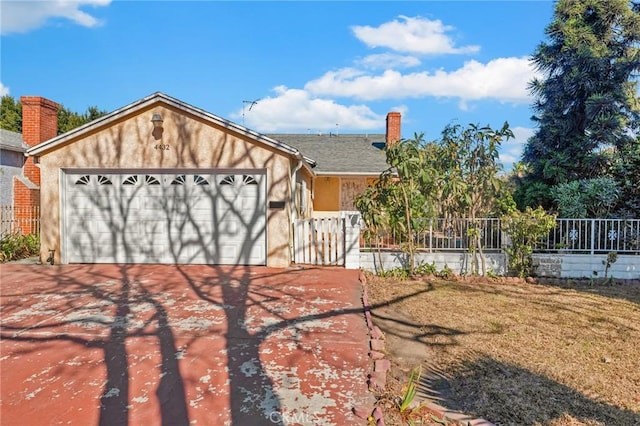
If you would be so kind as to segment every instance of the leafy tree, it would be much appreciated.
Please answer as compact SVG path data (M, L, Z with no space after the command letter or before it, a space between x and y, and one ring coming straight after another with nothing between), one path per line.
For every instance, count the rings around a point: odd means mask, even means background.
M637 11L638 5L625 0L559 0L556 4L553 22L545 29L549 40L540 44L533 55L533 63L544 78L531 81L530 89L536 99L533 105L538 130L525 146L523 159L530 171L516 197L521 204L551 207L550 188L556 184L608 175L613 162L626 163L618 154L638 144L634 136L640 129L636 76L640 68L640 16Z
M498 149L502 139L511 137L512 133L506 124L499 130L471 125L466 128L459 126L449 126L443 130L442 141L425 143L423 134L416 134L413 139L404 139L386 149L388 169L382 173L376 185L364 192L356 201L356 206L361 212L368 229L372 232L382 233L386 230L393 232L405 241L403 248L409 258L408 272L414 273L416 250L414 236L428 225L428 219L434 217L436 213L451 217L466 217L473 220L486 216L497 207L496 199L501 200L500 209L510 210L512 202L509 198L503 181L498 176L501 167L498 161ZM481 244L480 228L476 226L467 233L474 253L479 255L483 275L486 271ZM478 262L472 272L477 273Z
M631 218L640 216L640 136L635 143L624 147L620 150L620 154L613 166L613 170L612 174L618 183L620 190L618 209L617 214L622 217L629 217Z
M362 215L362 219L366 225L365 230L365 237L368 241L375 240L379 259L380 271L384 275L384 264L382 260L382 249L380 239L390 227L389 219L389 215L385 207L388 205L387 198L388 188L378 181L375 185L367 187L355 200L355 205Z
M96 106L92 106L87 109L85 113L80 114L69 110L62 105L58 111L58 134L62 134L66 132L90 122L106 114L106 111L99 110Z
M107 112L99 109L95 106L91 106L83 113L76 113L60 105L57 116L58 122L58 134L64 133L94 120L106 114ZM19 100L15 100L12 96L5 95L2 98L0 113L0 126L2 129L9 130L20 133L22 132L22 106Z
M11 131L21 133L22 123L22 110L21 103L15 101L13 97L6 95L1 97L0 114L0 128Z
M404 237L405 243L404 249L409 257L408 273L413 274L415 266L415 249L414 233L421 230L425 223L424 218L432 216L433 194L431 189L436 171L427 159L423 134L415 134L413 139L404 139L387 147L386 152L386 157L389 168L381 174L379 182L379 192L384 198L389 217L391 227Z
M370 231L379 233L390 232L398 236L403 242L402 249L408 254L408 273L413 274L415 267L415 248L414 233L420 231L426 222L425 218L432 216L433 201L431 189L436 171L426 155L424 134L415 134L413 139L403 139L387 147L386 152L386 160L389 167L380 176L375 185L371 187L356 199L356 205L362 214L365 223Z
M470 123L465 129L461 125L448 126L444 129L440 143L441 150L444 160L438 174L443 177L442 197L448 201L450 210L460 217L470 218L472 224L479 218L487 217L496 207L496 200L500 199L507 209L509 203L505 201L504 180L498 176L502 169L499 160L499 148L502 141L514 135L505 122L501 130L495 130L488 126L482 127ZM481 243L481 234L479 225L469 229L467 233L470 250L473 254L472 263L472 273L486 273L486 266ZM481 271L478 271L478 256L480 261Z

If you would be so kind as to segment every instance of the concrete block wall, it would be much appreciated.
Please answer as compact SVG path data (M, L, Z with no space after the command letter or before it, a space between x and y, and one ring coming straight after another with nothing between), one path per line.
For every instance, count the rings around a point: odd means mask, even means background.
M533 254L532 259L532 268L536 276L545 277L556 278L560 278L562 273L561 269L562 265L562 256L554 254L543 255Z
M604 278L607 255L573 254L534 254L532 259L535 275L542 277L569 278ZM624 255L618 254L617 261L610 266L607 276L619 279L640 279L640 256L636 255Z
M471 259L469 254L465 253L449 252L428 253L418 252L415 261L416 266L424 263L427 264L435 263L436 270L440 271L446 267L450 268L455 274L461 274L466 270L471 270ZM401 252L381 252L383 253L361 251L359 259L360 263L360 267L364 270L376 273L380 271L381 261L384 271L396 268L404 268L408 263L408 256ZM489 253L485 254L486 266L487 271L491 271L498 275L505 275L507 271L506 255L502 253Z

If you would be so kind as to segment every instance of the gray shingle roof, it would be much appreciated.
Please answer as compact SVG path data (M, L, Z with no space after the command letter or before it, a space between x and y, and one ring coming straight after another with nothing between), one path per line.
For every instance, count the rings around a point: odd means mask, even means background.
M4 129L0 129L0 149L13 151L18 152L25 152L28 147L23 141L22 134L15 132L9 131Z
M316 162L315 172L320 175L340 174L363 175L378 175L387 168L384 150L385 138L384 134L365 135L361 134L342 134L338 135L328 134L270 134L266 136L296 148L306 157L310 158Z

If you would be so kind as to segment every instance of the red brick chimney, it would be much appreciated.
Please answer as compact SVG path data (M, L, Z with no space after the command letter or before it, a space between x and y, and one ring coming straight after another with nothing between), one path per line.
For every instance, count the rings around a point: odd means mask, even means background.
M54 102L44 98L35 96L22 96L20 100L22 104L22 133L23 141L30 147L57 136L57 114L59 105ZM28 157L24 166L24 176L29 179L32 183L38 186L40 185L40 169L34 164L33 157Z
M397 142L401 139L401 112L390 112L387 114L386 125L386 144L390 145Z
M24 163L22 176L13 176L13 191L14 217L19 231L25 235L39 232L38 220L40 203L40 169L35 165L33 157L28 157ZM45 98L33 96L24 96L20 98L22 106L22 139L29 147L33 146L57 136L57 113L59 105Z

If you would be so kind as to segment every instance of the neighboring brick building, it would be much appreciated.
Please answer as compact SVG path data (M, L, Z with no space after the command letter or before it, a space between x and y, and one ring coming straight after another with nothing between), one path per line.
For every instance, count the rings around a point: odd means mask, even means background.
M22 176L26 157L24 153L28 147L23 141L21 133L0 129L0 206L12 206L14 198L13 184L14 176Z
M30 147L57 136L57 114L59 105L45 98L32 96L22 96L21 100L22 106L22 135L4 130L0 134L1 138L0 142L2 170L1 204L10 207L14 222L23 234L28 234L37 232L36 222L33 217L40 205L40 169L34 162L33 157L24 158L24 152Z

